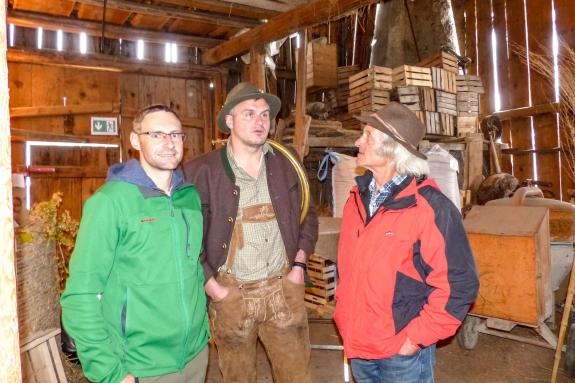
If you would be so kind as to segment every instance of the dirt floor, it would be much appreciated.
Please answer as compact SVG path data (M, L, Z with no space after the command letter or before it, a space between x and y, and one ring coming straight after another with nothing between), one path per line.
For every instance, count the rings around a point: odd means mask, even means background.
M435 370L435 378L437 383L520 383L549 382L553 365L554 351L552 350L490 335L480 334L478 344L475 349L469 351L461 349L455 339L440 345L437 352L437 364ZM312 366L312 377L314 383L337 383L344 382L343 351L323 350L312 350L311 362ZM339 344L339 338L333 325L312 323L310 327L310 331L312 344ZM258 364L258 382L265 383L272 383L270 367L264 349L260 346ZM211 348L210 361L206 383L218 383L222 382L221 376L218 369L216 349ZM518 328L513 330L513 334L540 339L533 330L525 328ZM575 379L568 379L560 369L557 383L575 383Z

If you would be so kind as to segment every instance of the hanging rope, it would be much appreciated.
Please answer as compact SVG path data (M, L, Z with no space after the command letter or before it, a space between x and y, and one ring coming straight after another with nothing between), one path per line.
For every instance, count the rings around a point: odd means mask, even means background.
M419 50L416 37L409 8L407 2L407 0L404 0L404 4L408 17L410 27L415 47L418 60L418 62L421 61L420 53Z
M102 25L101 37L100 46L100 53L104 53L105 31L106 20L107 0L104 0L103 6Z

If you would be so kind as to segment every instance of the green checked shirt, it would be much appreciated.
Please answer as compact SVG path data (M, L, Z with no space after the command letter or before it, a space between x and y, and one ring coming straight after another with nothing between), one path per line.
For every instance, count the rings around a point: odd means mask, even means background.
M236 278L242 280L257 280L280 274L287 265L287 255L271 201L268 188L266 166L263 155L273 150L266 142L263 147L260 170L258 177L254 178L247 174L234 160L230 145L227 145L227 155L236 179L236 184L240 189L240 195L235 230L241 230L238 234L241 239L236 249L230 248L230 251L237 251L230 271ZM226 263L220 270L226 271Z

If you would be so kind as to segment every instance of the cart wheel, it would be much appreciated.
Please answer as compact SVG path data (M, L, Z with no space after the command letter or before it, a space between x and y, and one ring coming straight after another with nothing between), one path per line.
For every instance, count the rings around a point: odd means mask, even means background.
M566 375L571 378L575 377L575 323L571 323L569 329L566 342L566 350L564 363L565 371Z
M458 343L460 347L467 350L471 350L475 348L478 342L479 334L477 327L480 323L481 319L475 316L467 315L460 328L456 336Z

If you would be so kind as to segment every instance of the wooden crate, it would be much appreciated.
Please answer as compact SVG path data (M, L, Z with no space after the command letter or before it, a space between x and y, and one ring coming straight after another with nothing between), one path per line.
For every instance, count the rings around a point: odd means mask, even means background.
M357 95L369 90L391 90L392 86L391 81L391 69L389 68L374 66L349 77L349 81L350 97Z
M426 136L454 136L455 132L455 116L443 113L427 111L416 111L415 113L422 122L426 127Z
M431 68L426 68L414 66L403 65L393 69L392 74L392 83L393 87L413 85L417 86L432 87Z
M336 95L337 99L337 103L339 107L347 106L347 103L349 95L349 77L350 77L359 72L359 65L353 65L351 66L347 66L337 67L337 73L338 83Z
M484 88L481 80L478 76L472 75L457 75L456 78L457 92L473 92L481 94L485 93L484 92Z
M348 98L348 112L353 113L360 111L375 111L379 110L390 102L390 91L386 90L376 89L368 90Z
M457 116L457 101L456 94L443 91L439 90L435 90L436 112L448 114L453 116Z
M417 66L430 68L433 67L444 69L449 71L453 73L458 73L459 69L457 57L445 51L441 51L441 52L435 55L426 58L417 64Z
M21 344L22 381L30 383L66 383L67 381L56 340L56 336L61 332L59 328L45 330L23 340Z
M474 206L463 221L472 248L480 279L480 288L477 300L471 309L471 313L481 316L506 320L527 325L537 326L550 317L553 309L553 300L550 281L549 238L549 216L547 208L541 207L509 206Z
M307 261L308 269L307 271L311 284L310 286L306 286L304 299L307 306L314 308L317 306L325 305L334 300L335 296L336 282L336 265L332 260L322 257L316 254L312 254Z
M475 117L458 116L456 126L457 136L461 137L478 132L478 116L473 116Z
M452 93L456 93L457 89L456 84L456 74L450 71L439 68L433 67L431 69L433 88L436 89Z
M399 102L413 111L436 111L435 93L433 89L425 87L409 86L402 86L394 89L394 98Z
M306 55L306 84L307 88L337 88L338 84L337 71L337 44L323 44L313 41L308 43Z
M473 92L459 91L461 92L457 92L457 108L458 116L465 117L474 117L479 116L480 108L479 110L480 102L480 97L479 93Z

